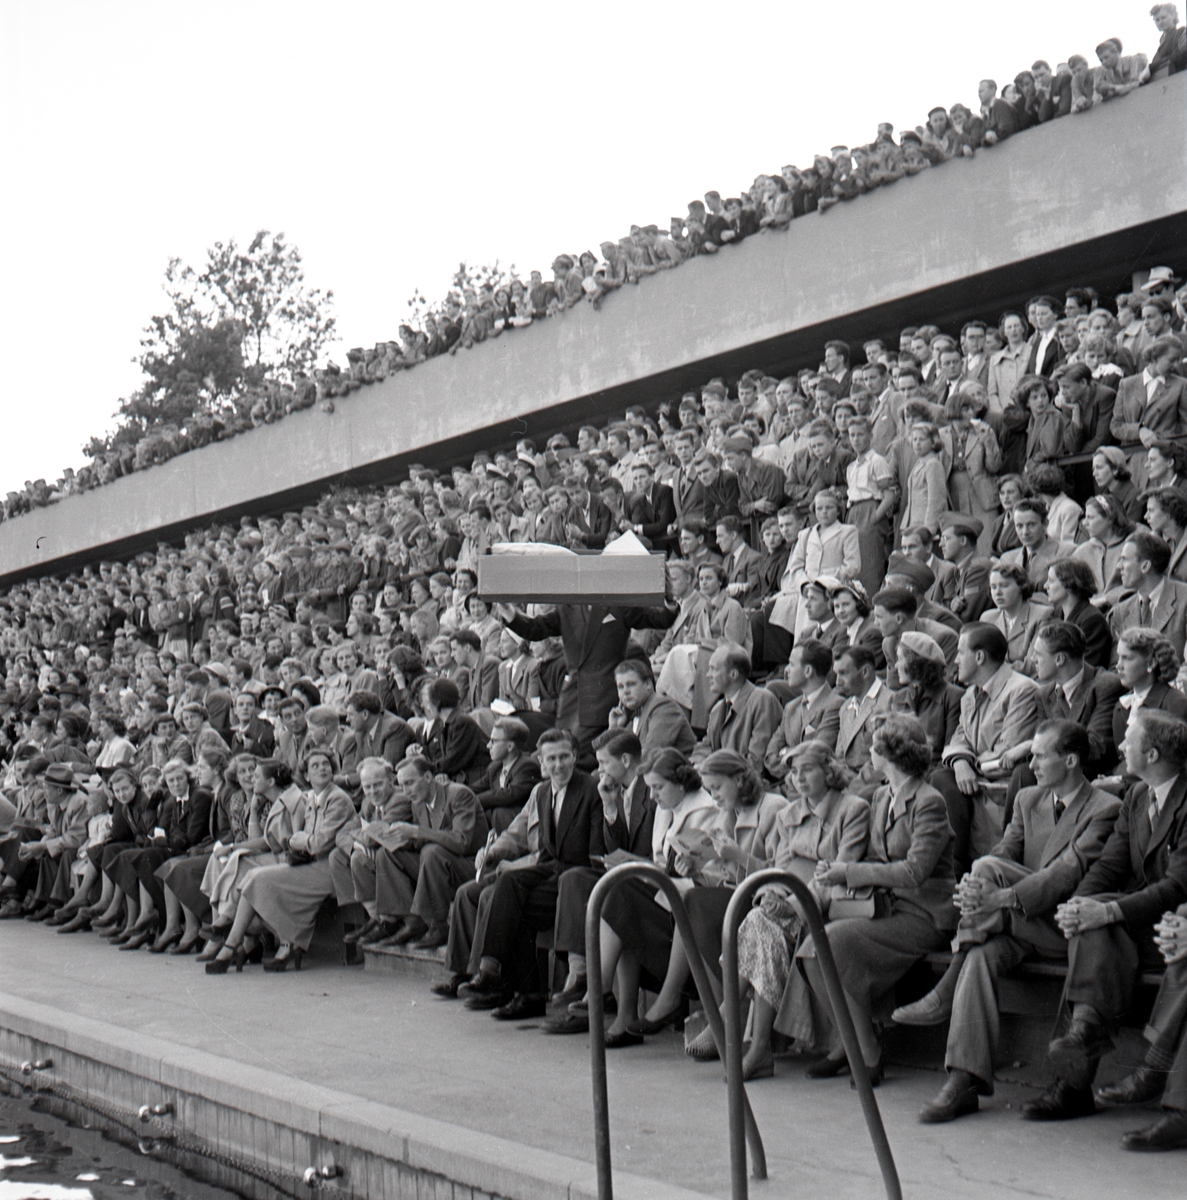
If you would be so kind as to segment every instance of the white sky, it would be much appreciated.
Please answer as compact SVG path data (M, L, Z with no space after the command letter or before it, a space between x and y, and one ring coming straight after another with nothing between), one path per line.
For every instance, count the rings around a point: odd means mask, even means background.
M626 233L630 223L665 222L710 187L733 195L757 175L840 144L869 141L881 119L915 127L933 104L976 103L977 80L990 75L1003 85L1039 56L1054 63L1116 35L1129 51L1153 52L1158 40L1145 0L1136 2L996 0L990 5L897 2L703 4L658 2L378 3L361 0L152 3L111 0L0 0L0 268L4 274L0 326L9 418L0 446L0 492L84 463L80 446L109 427L120 397L136 389L140 329L164 306L160 283L171 254L198 265L208 244L234 236L245 244L260 227L283 232L303 253L308 283L333 290L343 350L393 337L415 287L439 297L459 261L515 263L522 272Z

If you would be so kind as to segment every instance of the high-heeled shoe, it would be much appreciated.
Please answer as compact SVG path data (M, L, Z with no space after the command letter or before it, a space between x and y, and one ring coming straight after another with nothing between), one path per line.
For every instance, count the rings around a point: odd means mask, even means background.
M179 939L175 945L171 946L168 950L169 955L187 955L195 951L202 940L200 934L196 934L192 938L186 939Z
M157 954L162 953L181 939L183 932L182 930L170 931L167 928L149 947L150 953Z
M131 951L136 950L154 941L154 931L150 928L146 928L136 932L119 946L120 951Z
M836 1059L828 1057L814 1064L806 1069L806 1076L813 1079L834 1078L849 1071L849 1065L846 1056Z
M223 949L233 949L233 954L225 958L219 956L205 963L205 972L209 975L217 975L226 974L233 964L237 973L241 973L248 953L242 944L237 947L231 948L224 944Z
M774 1076L774 1059L769 1058L748 1068L743 1064L743 1081L745 1082Z
M204 949L198 955L196 961L204 963L212 961L215 959L225 943L217 939L212 938L207 943Z
M281 958L279 954L263 962L264 970L273 973L284 972L291 964L295 971L300 971L304 952L302 948L290 946L287 954Z

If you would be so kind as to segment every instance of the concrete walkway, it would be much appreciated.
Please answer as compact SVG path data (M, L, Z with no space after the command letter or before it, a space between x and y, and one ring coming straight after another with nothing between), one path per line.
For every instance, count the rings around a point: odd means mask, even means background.
M271 976L252 966L239 976L207 977L194 959L119 952L92 934L58 936L50 930L19 921L0 923L0 990L99 1021L293 1076L308 1085L343 1091L572 1158L592 1162L593 1144L587 1037L543 1037L535 1022L512 1028L432 996L423 981L314 962L297 975ZM947 1126L921 1127L914 1114L939 1086L939 1074L895 1066L877 1094L907 1198L920 1199L1050 1197L1056 1200L1167 1200L1187 1194L1187 1153L1140 1157L1119 1149L1120 1134L1154 1119L1150 1111L1103 1113L1091 1119L1049 1126L1020 1121L1016 1108L1032 1091L1003 1084L983 1114ZM676 1035L665 1032L642 1047L608 1053L614 1168L721 1197L730 1194L724 1090L720 1064L697 1064L685 1058ZM780 1059L776 1078L751 1084L748 1091L767 1150L771 1180L751 1187L753 1197L873 1198L882 1195L880 1178L855 1096L845 1080L812 1082L795 1058Z

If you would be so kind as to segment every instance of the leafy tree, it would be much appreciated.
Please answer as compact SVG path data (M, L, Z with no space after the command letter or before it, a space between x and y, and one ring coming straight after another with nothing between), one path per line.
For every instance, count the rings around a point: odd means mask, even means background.
M235 395L269 377L288 383L297 374L311 372L321 352L334 339L336 322L332 312L333 293L307 287L300 252L285 242L284 235L260 231L244 251L232 240L212 246L200 271L173 257L166 268L164 290L170 302L166 312L153 317L143 333L138 363L147 378L139 391L119 404L121 421L141 432L163 422L182 423L200 411L214 415L231 410Z

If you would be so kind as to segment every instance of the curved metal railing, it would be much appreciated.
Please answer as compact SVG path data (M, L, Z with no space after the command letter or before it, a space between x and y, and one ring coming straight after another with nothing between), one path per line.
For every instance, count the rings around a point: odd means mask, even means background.
M613 1200L603 1001L604 989L600 948L600 926L602 909L609 894L619 883L632 878L643 878L659 887L669 901L676 926L681 935L692 974L721 1059L726 1060L725 1029L704 961L697 949L690 921L679 892L671 878L650 862L625 863L612 869L595 884L586 909L586 956L595 1136L595 1157L600 1200ZM745 1144L749 1141L755 1177L764 1180L767 1174L763 1145L747 1099L743 1092L738 1109L738 1138L742 1147L743 1199L745 1195ZM734 1106L731 1102L730 1110L732 1155Z
M766 869L749 876L739 885L729 903L723 925L723 998L726 1051L725 1059L730 1119L730 1144L733 1200L746 1200L745 1142L741 1134L741 1113L749 1110L742 1077L743 1037L736 933L757 889L776 882L790 888L799 904L813 937L817 961L824 977L833 1016L844 1046L889 1200L902 1200L901 1185L873 1089L830 946L824 921L815 897L808 885L792 873L776 869Z

